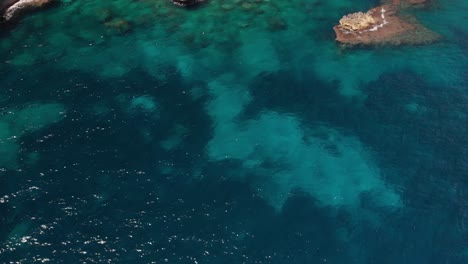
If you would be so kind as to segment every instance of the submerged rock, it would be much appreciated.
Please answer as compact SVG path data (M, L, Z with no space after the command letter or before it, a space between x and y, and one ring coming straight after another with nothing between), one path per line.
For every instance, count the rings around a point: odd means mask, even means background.
M20 14L21 14L25 11L34 10L43 7L51 3L55 0L7 0L2 2L0 6L0 10L3 20L8 21L18 18Z
M420 24L414 18L404 17L397 13L402 5L415 4L420 4L425 2L425 0L393 0L391 4L383 5L372 9L365 13L361 12L350 14L343 17L339 22L340 24L333 28L336 34L336 40L341 43L348 44L379 44L383 43L390 44L422 44L432 42L440 38L437 34L431 31Z
M131 28L130 24L127 20L120 18L116 18L104 23L105 27L112 33L119 34L123 34L131 30Z
M204 2L204 0L171 0L174 4L180 6L184 7L193 6L198 4Z

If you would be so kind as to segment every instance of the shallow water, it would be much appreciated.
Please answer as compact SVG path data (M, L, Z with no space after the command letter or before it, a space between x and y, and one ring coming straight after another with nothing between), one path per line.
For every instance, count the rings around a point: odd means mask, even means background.
M25 18L0 36L0 231L0 263L446 263L468 263L468 64L468 31L463 27L468 6L465 0L433 1L427 8L408 10L443 38L431 45L363 48L344 48L335 43L332 28L341 15L377 6L377 0L210 1L197 9L183 10L164 0L130 1L62 0L60 5Z

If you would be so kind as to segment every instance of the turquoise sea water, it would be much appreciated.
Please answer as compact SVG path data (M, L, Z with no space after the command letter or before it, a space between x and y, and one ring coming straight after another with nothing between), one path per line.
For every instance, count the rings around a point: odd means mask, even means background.
M468 36L466 25L468 2L464 0L432 1L426 7L406 10L442 37L438 43L422 46L390 46L347 48L337 45L332 28L343 15L377 6L380 2L371 0L255 0L209 1L196 9L182 9L165 0L63 0L52 8L27 16L10 28L1 28L0 43L0 263L286 263L319 263L376 264L411 263L456 264L468 263Z

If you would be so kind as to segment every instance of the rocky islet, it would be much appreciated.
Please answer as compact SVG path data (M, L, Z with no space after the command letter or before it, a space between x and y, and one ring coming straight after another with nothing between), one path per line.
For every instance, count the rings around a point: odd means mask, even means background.
M365 13L359 12L346 15L340 20L338 25L333 28L336 34L336 40L341 43L353 45L360 44L368 45L381 44L423 44L436 41L439 37L438 35L422 25L414 18L407 16L400 15L400 10L412 6L425 4L427 0L408 0L404 1L398 0L393 0L392 2L369 10Z

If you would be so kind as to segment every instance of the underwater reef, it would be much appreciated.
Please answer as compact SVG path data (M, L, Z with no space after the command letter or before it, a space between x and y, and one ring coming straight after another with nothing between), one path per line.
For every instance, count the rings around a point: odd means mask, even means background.
M180 6L169 0L57 0L42 8L19 13L14 20L0 22L0 263L50 263L301 264L305 263L350 264L457 264L468 263L468 92L468 29L465 25L467 0L436 1L415 5L406 0L393 5L390 0L210 0ZM342 20L345 30L372 28L382 22L382 6L387 22L392 17L406 23L409 30L382 41L355 45L337 43L333 29L343 15L363 11ZM393 45L401 36L416 37L421 25L443 37L431 45ZM0 0L1 14L18 1Z

